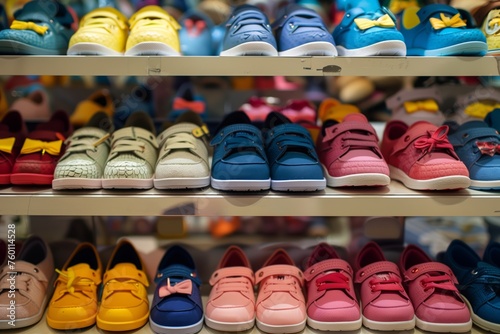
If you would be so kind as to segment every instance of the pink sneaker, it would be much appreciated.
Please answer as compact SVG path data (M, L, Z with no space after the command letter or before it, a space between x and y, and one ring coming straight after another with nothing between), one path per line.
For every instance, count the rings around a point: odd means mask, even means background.
M268 114L272 112L277 110L277 107L270 104L263 98L252 96L247 102L242 105L239 109L245 112L249 117L252 122L264 122Z
M231 246L226 251L220 261L216 271L212 275L209 282L212 287L206 307L205 314L205 322L207 326L218 331L233 332L248 330L254 326L255 318L255 297L253 289L254 283L254 274L249 261L242 249L236 246Z
M469 310L457 289L455 285L458 282L452 271L448 266L434 261L422 250L413 244L406 247L401 256L399 266L405 278L405 286L415 309L416 319L416 326L421 329L426 331L459 333L471 331L472 326L471 316Z
M369 123L365 116L360 113L346 115L342 123L333 123L326 120L317 141L317 152L324 169L327 180L327 185L331 187L358 186L387 186L390 182L389 173L389 169L378 146L378 138L375 130Z
M374 242L370 242L362 248L358 254L355 263L355 283L361 284L359 291L362 305L363 325L368 328L375 330L390 331L395 331L410 330L414 328L415 324L414 310L410 300L402 285L400 273L398 266L394 263L387 261L380 247Z
M410 126L400 121L392 121L386 124L381 147L382 153L389 166L391 179L402 182L407 188L419 190L438 190L467 188L470 184L469 174L466 166L460 161L447 137L448 131L448 126L442 126L438 127L428 122L423 121L417 122Z
M306 100L291 100L279 111L288 118L292 123L307 122L316 123L316 119L317 117L316 113L316 109L310 101Z
M306 316L305 299L302 290L304 281L302 272L299 268L295 266L294 262L284 249L278 249L269 257L261 269L256 272L256 284L259 284L259 288L256 306L256 322L257 326L261 331L269 333L295 333L304 329L306 324Z
M362 321L359 303L357 299L353 284L353 271L350 265L345 261L341 259L333 247L325 243L321 243L316 246L308 260L304 274L306 280L307 292L307 324L312 328L324 331L352 331L360 329L362 325Z

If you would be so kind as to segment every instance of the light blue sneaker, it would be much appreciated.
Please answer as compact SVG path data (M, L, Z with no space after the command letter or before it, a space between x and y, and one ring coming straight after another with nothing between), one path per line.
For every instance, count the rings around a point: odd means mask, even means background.
M295 4L292 4L285 7L281 10L277 20L272 25L277 40L279 56L336 56L337 52L333 37L327 29L322 19L315 11Z
M268 19L259 8L251 5L243 5L236 7L226 24L226 31L223 42L220 56L277 56L278 54L275 37L273 35Z
M179 35L181 54L185 56L215 56L217 51L214 47L214 43L212 39L212 32L214 25L211 19L206 15L199 11L195 11L194 10L186 13L180 18L179 23L181 27Z

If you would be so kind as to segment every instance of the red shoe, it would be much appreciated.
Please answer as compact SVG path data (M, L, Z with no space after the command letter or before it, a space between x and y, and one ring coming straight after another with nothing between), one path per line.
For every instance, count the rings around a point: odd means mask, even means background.
M0 123L0 185L10 185L10 178L15 161L21 150L21 148L28 133L26 126L20 113L16 111L9 111L3 118Z
M10 179L11 183L17 185L51 185L55 168L58 161L63 154L66 146L64 142L71 134L73 130L67 113L63 111L59 111L54 113L48 122L38 124L33 132L29 133L15 162Z

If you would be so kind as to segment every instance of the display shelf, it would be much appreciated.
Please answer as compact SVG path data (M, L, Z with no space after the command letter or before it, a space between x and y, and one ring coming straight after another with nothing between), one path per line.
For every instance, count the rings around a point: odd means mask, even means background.
M185 191L161 191L153 189L145 191L101 190L93 191L56 191L45 188L14 187L0 190L0 215L81 216L151 216L174 215L219 216L500 216L500 197L498 192L487 192L470 190L422 192L412 191L397 182L392 182L389 187L371 188L331 189L313 193L277 193L272 191L239 193L221 192L209 188L201 190Z
M218 76L358 76L500 76L500 57L487 56L483 57L264 57L260 56L236 57L197 57L175 56L170 57L148 56L137 57L119 56L0 56L0 75L74 75L97 76Z

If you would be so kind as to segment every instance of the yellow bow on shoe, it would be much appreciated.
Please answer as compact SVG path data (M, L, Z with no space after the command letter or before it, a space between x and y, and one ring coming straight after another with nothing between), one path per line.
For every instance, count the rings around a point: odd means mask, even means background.
M28 154L35 153L41 151L43 155L46 152L52 155L59 155L63 141L61 140L47 142L39 140L33 140L28 138L25 141L20 153L23 154Z
M33 22L29 22L14 20L11 25L10 27L11 29L20 30L31 30L36 32L37 34L41 35L45 34L45 33L49 28L45 26L37 25L37 24Z
M6 138L0 139L0 151L11 154L15 141L15 137L8 137L10 138Z
M396 25L395 24L391 17L387 14L385 14L376 20L372 20L363 18L360 18L354 19L355 24L357 25L359 29L363 30L367 30L368 29L376 26L386 28L393 27Z
M410 7L419 7L418 1L416 0L392 0L389 6L389 10L394 14L397 14Z
M440 13L440 15L441 19L435 18L430 18L430 22L432 26L435 30L438 30L443 29L449 27L453 28L464 27L466 26L466 22L462 20L459 13L450 18L451 17L446 16L442 13Z
M471 104L466 107L464 111L467 115L478 118L483 119L485 118L487 114L495 109L499 109L500 107L500 103L495 101L480 101Z
M419 111L424 111L436 113L439 109L439 107L435 100L431 99L425 99L427 100L415 101L410 101L404 102L404 107L407 113L411 113Z

